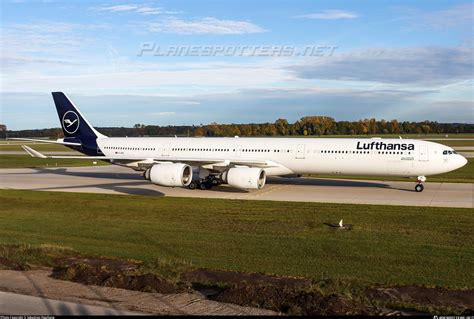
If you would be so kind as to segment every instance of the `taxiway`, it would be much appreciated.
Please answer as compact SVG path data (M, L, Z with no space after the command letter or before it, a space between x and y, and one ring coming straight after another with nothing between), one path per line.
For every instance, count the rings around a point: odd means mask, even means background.
M414 191L415 182L374 181L310 178L268 178L267 183L262 190L246 191L232 188L224 185L206 191L163 187L155 185L143 179L141 173L132 171L130 169L116 166L102 166L98 167L44 168L0 169L0 188L51 191L94 193L149 195L156 196L194 197L251 200L264 200L364 204L397 205L442 207L457 207L474 208L474 183L430 183L429 178L424 190L421 194Z

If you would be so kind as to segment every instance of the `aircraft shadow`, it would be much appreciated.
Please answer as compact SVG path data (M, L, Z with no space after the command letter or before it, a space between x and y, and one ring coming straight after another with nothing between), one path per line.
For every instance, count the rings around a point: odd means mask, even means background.
M156 190L148 188L143 188L138 186L150 186L149 182L144 181L144 182L115 183L94 184L86 185L68 186L48 187L44 187L33 189L36 190L46 191L63 190L74 190L80 192L86 189L95 188L107 190L112 191L118 193L130 195L145 195L164 196L165 194ZM136 186L134 187L127 187L129 186Z
M142 176L139 172L115 172L93 171L80 171L68 170L68 168L54 168L56 169L48 168L31 168L34 172L17 173L26 175L31 174L39 174L43 173L52 174L73 176L82 177L94 178L113 179L144 180Z
M249 193L249 191L237 188L232 187L225 185L227 186L220 186L214 187L209 190L205 190L208 191L214 192L233 193Z
M280 184L295 185L324 186L347 187L380 188L391 189L401 191L414 192L414 189L410 187L410 188L397 187L383 182L378 181L366 180L368 181L358 180L335 179L325 178L302 178L304 177L296 178L274 177L270 177L266 180L268 184Z
M34 172L17 173L20 174L43 174L41 173L91 178L114 179L123 179L141 181L143 185L151 185L151 183L143 178L140 172L114 172L92 171L80 171L68 170L68 168L58 168L54 169L50 168L32 168ZM96 184L66 187L46 188L36 189L39 190L74 189L96 187L115 191L126 194L149 195L164 195L164 193L147 189L128 188L128 190L124 187L125 183L121 183L117 184L113 183L107 183L105 184ZM231 193L248 193L248 191L230 187L214 187L210 190L205 190L208 191ZM129 184L132 185L139 185L138 182ZM197 189L196 192L203 191Z
M339 179L317 178L302 178L304 177L296 178L270 177L266 179L268 184L288 184L292 185L325 186L358 187L366 187L389 188L393 188L387 184L374 181L363 181L349 180Z
M34 172L26 172L18 174L41 174L43 173L92 178L96 178L128 180L132 183L110 183L63 187L57 187L57 189L75 189L94 187L106 189L125 194L148 195L154 195L163 196L164 193L148 188L144 188L126 187L127 185L140 186L138 185L149 186L151 183L143 179L140 172L133 172L123 171L119 172L101 171L86 171L68 170L68 168L33 168ZM307 178L303 177L297 178L275 177L267 177L267 184L272 185L276 184L318 186L350 187L373 188L385 188L412 192L412 188L400 188L378 181L347 180L343 179L317 178ZM207 191L227 193L248 193L248 191L226 186L224 187L214 187ZM56 189L47 187L40 190L52 190ZM194 191L201 192L201 190L192 190Z

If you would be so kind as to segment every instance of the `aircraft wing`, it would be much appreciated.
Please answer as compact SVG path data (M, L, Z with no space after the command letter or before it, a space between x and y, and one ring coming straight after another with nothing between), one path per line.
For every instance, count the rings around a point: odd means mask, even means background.
M192 166L208 166L219 167L224 168L232 165L264 168L275 167L280 167L281 165L271 161L263 160L254 160L232 159L207 159L189 158L167 157L153 158L157 162L176 162L188 164Z
M281 165L272 161L260 160L234 159L206 159L198 158L176 157L172 157L166 156L149 158L139 157L131 157L123 158L125 157L103 156L47 156L23 144L22 147L27 153L33 157L41 158L62 159L76 159L95 160L128 161L132 162L135 161L150 161L158 163L163 162L177 162L187 164L194 166L215 166L224 168L225 167L233 165L237 165L255 167L263 168L276 167L280 167Z

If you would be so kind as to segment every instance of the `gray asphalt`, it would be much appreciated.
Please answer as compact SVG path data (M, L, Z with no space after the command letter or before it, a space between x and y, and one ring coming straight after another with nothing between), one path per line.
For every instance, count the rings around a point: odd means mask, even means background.
M7 292L0 292L0 314L3 315L144 315L141 313L125 311L112 308L75 303L56 300Z
M115 166L95 167L16 169L0 169L0 188L71 192L145 195L162 196L215 198L236 199L342 203L421 206L474 208L474 183L430 183L428 178L424 191L420 193L414 191L415 182L372 181L312 178L269 178L264 188L260 190L248 191L236 189L223 185L206 191L164 187L155 185L143 179L139 173L126 168Z

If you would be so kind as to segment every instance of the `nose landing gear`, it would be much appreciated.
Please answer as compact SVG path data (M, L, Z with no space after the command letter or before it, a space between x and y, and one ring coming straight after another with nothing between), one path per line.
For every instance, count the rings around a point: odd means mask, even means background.
M419 183L421 184L417 184L415 187L415 191L417 192L421 192L425 189L424 188L423 184Z
M424 189L423 183L426 181L426 177L424 176L418 176L417 179L417 185L415 187L415 191L418 192L422 192Z

